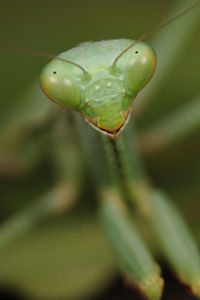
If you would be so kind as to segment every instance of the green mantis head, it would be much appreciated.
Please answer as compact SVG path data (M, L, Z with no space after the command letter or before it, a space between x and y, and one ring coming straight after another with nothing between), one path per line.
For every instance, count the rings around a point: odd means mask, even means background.
M156 64L156 57L154 52L150 46L142 42L138 43L116 60L120 53L135 41L124 39L119 40L115 40L85 43L79 46L61 54L58 58L54 59L43 69L40 80L42 89L49 98L57 103L74 109L80 112L89 123L98 130L111 137L117 137L126 124L130 114L133 100L137 94L147 83L151 78L155 70Z

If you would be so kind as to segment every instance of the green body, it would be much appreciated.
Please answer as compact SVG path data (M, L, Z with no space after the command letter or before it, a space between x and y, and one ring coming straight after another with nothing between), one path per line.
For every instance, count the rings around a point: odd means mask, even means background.
M122 39L118 40L112 40L96 42L87 42L60 54L59 57L69 60L83 67L87 71L84 73L81 69L74 65L55 58L43 69L41 76L41 86L46 95L55 102L72 108L80 112L88 122L97 129L115 136L118 131L126 124L126 120L130 113L132 102L137 94L151 78L155 70L156 64L156 57L154 52L151 47L142 42L138 43L128 51L121 56L114 68L112 64L116 57L134 41L127 39Z

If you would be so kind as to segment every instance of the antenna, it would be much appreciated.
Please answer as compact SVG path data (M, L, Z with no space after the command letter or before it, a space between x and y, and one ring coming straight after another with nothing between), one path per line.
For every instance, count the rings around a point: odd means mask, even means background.
M23 48L12 46L3 46L1 45L0 47L11 51L15 51L27 54L32 55L43 57L51 59L56 59L65 62L69 64L71 64L79 68L86 75L88 75L88 72L80 65L74 62L52 54L46 53L39 51L35 50L31 50Z
M123 55L134 46L141 41L145 40L148 37L152 35L152 33L153 33L160 30L165 27L169 24L175 21L180 17L184 15L199 5L200 5L200 1L198 1L196 2L181 12L171 18L165 22L160 25L156 26L149 31L142 35L135 41L122 51L115 59L111 66L111 68L115 68L117 62L121 57Z

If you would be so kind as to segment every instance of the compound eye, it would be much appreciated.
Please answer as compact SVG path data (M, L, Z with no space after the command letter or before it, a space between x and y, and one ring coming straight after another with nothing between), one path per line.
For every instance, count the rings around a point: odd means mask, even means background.
M129 90L132 92L139 92L149 81L153 75L155 71L156 65L156 56L154 51L150 46L142 42L135 45L133 49L129 51L129 54L127 58L128 63L126 65L125 72L125 76Z
M44 92L50 99L59 104L72 108L76 109L80 104L81 103L81 99L80 90L78 84L75 79L71 77L69 72L65 71L65 69L63 68L58 67L55 62L55 66L51 61L43 70L40 77L40 83L41 87Z

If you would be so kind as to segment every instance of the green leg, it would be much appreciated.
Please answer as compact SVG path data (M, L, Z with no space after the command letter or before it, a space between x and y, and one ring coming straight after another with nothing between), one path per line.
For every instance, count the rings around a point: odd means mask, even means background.
M124 192L123 180L119 165L119 159L116 154L114 144L106 137L98 135L79 117L77 117L77 123L83 148L90 164L93 179L97 187L97 191L99 195L100 205L100 217L104 230L119 266L125 276L131 285L135 287L144 295L149 299L155 300L161 298L162 291L164 282L160 275L160 269L154 260L151 254L134 225L124 202L127 196Z
M128 129L127 132L123 134L117 142L117 148L119 152L119 157L121 157L121 164L124 166L123 171L124 177L129 194L132 195L132 199L139 209L143 216L152 224L160 244L161 250L169 264L170 264L180 281L189 287L192 293L198 297L200 297L200 255L197 246L192 237L183 218L174 206L171 204L169 199L164 192L157 189L151 186L143 172L139 172L137 177L134 173L136 169L135 166L127 154L131 152L135 156L135 160L139 160L137 154L132 147L128 148L128 141L130 138Z
M140 236L121 198L115 189L109 188L103 191L101 195L100 214L101 220L106 234L109 241L118 264L129 283L131 285L135 287L145 296L149 299L156 300L161 298L164 282L160 274L160 268L155 262L152 256L144 242Z

